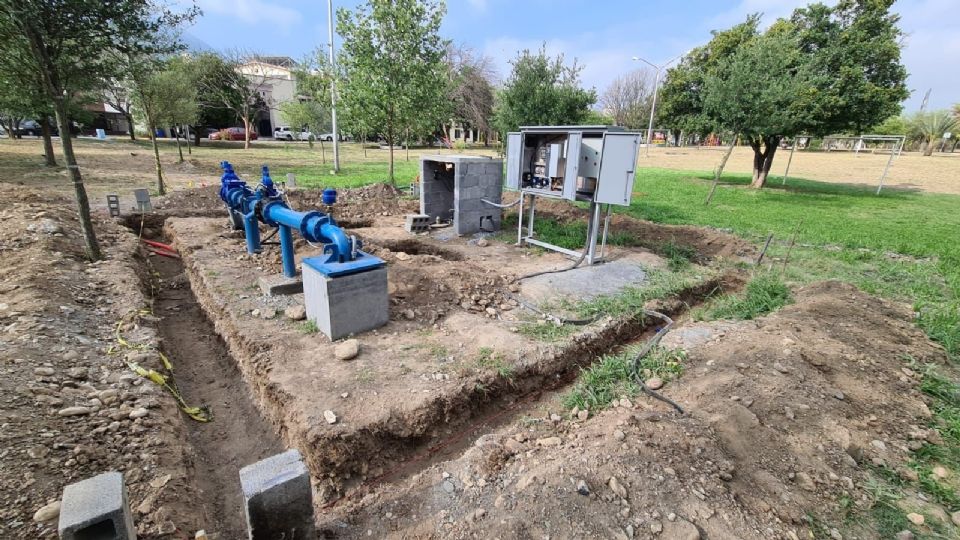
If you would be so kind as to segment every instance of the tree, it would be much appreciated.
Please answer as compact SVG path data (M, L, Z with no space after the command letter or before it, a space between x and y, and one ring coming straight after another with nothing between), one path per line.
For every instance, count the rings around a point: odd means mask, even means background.
M201 108L221 108L229 110L242 122L245 132L244 149L250 149L250 135L256 115L268 106L262 97L270 83L270 76L260 63L255 62L256 56L233 51L228 57L206 52L198 56L194 68L197 75L195 81L198 93L202 100Z
M650 110L653 87L652 77L649 69L638 69L614 79L600 97L600 104L605 112L612 117L615 125L636 129L643 127Z
M313 134L332 132L331 99L332 82L337 78L323 49L318 47L314 52L298 64L293 71L296 82L296 101L291 101L280 104L280 112L285 121L296 129L308 128ZM326 164L324 140L320 139L322 162ZM313 148L313 138L308 142Z
M443 60L447 43L438 35L445 9L444 5L422 0L369 0L353 12L342 8L337 10L337 28L343 43L338 63L343 71L344 79L338 87L340 99L348 113L344 120L355 129L376 129L389 145L389 182L394 183L394 146L399 137L423 135L438 128L449 116L446 68Z
M159 61L153 65L146 61L141 64L141 69L135 69L131 74L133 85L132 96L137 114L146 124L154 153L158 192L161 196L166 193L156 134L158 128L162 126L178 126L195 120L197 109L197 95L190 78L180 61L172 60L165 63ZM180 160L184 161L180 152Z
M0 0L0 41L3 45L4 55L15 57L20 64L30 66L40 77L44 93L51 102L59 131L62 150L76 196L81 229L85 242L88 257L92 260L100 259L101 254L92 223L87 195L73 148L68 114L70 105L80 93L95 91L97 80L116 71L116 63L103 51L116 50L132 55L164 53L175 48L175 44L164 38L169 29L193 18L196 13L195 9L180 14L158 9L148 0Z
M528 50L521 51L513 61L511 73L503 88L498 92L494 115L494 124L502 134L516 130L521 125L567 125L580 124L589 113L590 107L597 99L595 91L581 88L579 82L579 74L582 68L575 63L565 66L563 55L552 58L547 55L544 45L535 55Z
M322 103L312 100L290 101L280 104L280 113L285 122L296 130L307 129L314 134L325 133L331 129L332 123L329 107L325 107ZM322 139L320 139L322 158L322 163L326 164L325 157L325 150ZM310 138L309 143L312 149L314 139Z
M99 92L99 98L105 103L121 113L127 122L128 126L128 133L131 141L136 141L131 95L132 91L132 82L126 77L104 80Z
M898 115L893 115L884 120L880 123L868 129L868 132L872 134L883 135L906 135L909 130L908 121L904 116Z
M937 145L938 141L942 139L945 133L951 132L955 133L960 125L960 121L949 111L943 110L919 112L910 118L908 127L911 138L920 142L922 146L923 156L931 156Z
M833 7L817 4L795 10L790 18L777 20L763 35L758 30L758 16L752 15L743 23L723 32L716 32L710 43L689 53L678 66L668 71L661 114L666 123L701 134L724 130L740 132L754 150L753 188L763 187L780 139L803 133L821 135L852 131L858 133L900 111L900 103L909 95L905 85L906 72L900 61L901 31L897 25L900 17L889 12L893 0L841 0Z
M477 53L466 47L449 45L447 49L445 63L446 61L450 82L448 99L453 103L452 119L460 124L474 129L483 135L484 146L488 146L495 98L495 94L492 82L495 78L495 71L492 60L488 57Z
M12 40L0 44L0 125L4 126L10 139L22 137L17 131L23 120L36 119L40 125L44 154L44 165L49 166L57 166L53 148L50 119L52 112L50 101L42 89L42 81L30 64L23 64L20 56L17 52L18 42Z
M722 61L715 73L706 79L703 89L703 109L707 116L716 120L717 124L741 135L754 151L752 187L763 187L782 136L790 136L800 132L812 122L805 97L815 86L810 74L806 72L795 42L789 35L771 34L752 40L731 57Z

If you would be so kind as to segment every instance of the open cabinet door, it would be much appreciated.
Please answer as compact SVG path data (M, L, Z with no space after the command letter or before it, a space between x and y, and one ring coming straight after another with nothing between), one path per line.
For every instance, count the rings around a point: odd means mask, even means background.
M566 161L562 194L562 198L572 201L576 200L576 187L581 153L582 133L578 132L569 132L566 145Z
M639 134L633 133L608 133L604 133L603 140L602 158L595 197L595 202L627 206L630 204L634 183L636 163L639 145Z
M518 190L520 186L521 167L521 158L523 154L523 143L522 134L518 132L512 132L507 134L507 164L506 171L505 188L509 190Z

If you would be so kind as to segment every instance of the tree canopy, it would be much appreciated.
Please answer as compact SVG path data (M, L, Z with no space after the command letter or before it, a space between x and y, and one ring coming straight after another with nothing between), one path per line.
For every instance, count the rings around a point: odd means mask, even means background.
M390 147L389 180L394 183L394 146L398 139L431 134L450 114L444 58L447 42L440 37L439 31L445 8L444 4L420 0L369 0L354 11L341 8L337 10L337 30L344 40L338 62L343 71L344 80L338 85L347 127L355 131L377 130Z
M674 68L668 70L660 113L661 123L700 134L725 130L741 133L754 150L753 187L763 187L780 139L801 134L822 135L850 131L858 133L899 112L901 103L908 95L905 69L900 62L900 43L902 33L898 26L899 17L889 11L894 0L840 0L834 7L816 4L795 10L789 19L779 19L764 32L759 32L759 15L752 15L743 23L723 32L716 32L708 44L693 50Z
M580 86L579 75L582 68L575 63L565 65L563 55L552 58L546 54L545 46L535 53L523 49L512 62L512 71L503 87L497 94L497 102L494 113L494 124L501 133L517 130L520 125L567 125L580 124L589 113L590 107L598 99L593 89L586 90Z

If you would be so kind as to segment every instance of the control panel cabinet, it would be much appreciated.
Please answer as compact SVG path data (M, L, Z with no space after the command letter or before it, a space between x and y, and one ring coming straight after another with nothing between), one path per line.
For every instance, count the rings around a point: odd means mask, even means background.
M634 181L635 168L640 138L639 133L626 131L614 126L522 126L520 132L509 133L507 137L507 154L506 187L534 195L605 204L629 205Z

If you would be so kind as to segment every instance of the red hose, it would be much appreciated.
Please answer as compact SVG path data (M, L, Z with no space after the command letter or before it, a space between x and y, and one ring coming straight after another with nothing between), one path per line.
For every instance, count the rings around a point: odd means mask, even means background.
M175 252L166 250L158 249L148 249L149 252L154 254L159 255L166 257L180 259L180 255Z
M145 239L140 239L145 243L151 246L175 253L176 251L171 245L165 244L158 242Z

